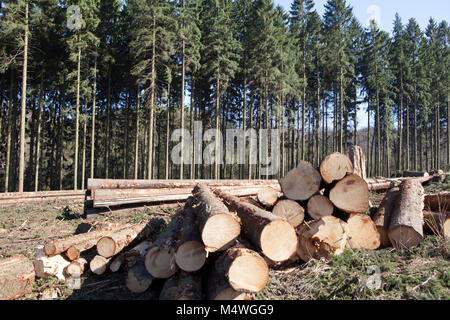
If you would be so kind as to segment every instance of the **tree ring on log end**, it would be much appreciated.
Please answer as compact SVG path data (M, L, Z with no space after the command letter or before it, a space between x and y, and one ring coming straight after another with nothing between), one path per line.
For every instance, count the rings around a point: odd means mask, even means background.
M205 250L211 252L219 251L224 250L232 246L239 235L241 230L240 225L237 219L233 215L222 213L217 214L208 219L203 228L201 236L204 244L205 244Z
M206 260L206 253L204 245L201 242L192 240L193 241L188 241L180 245L180 246L175 254L175 260L177 264L183 271L190 272L194 272L202 268Z
M161 278L163 279L168 278L175 274L178 268L174 260L174 249L169 247L161 250L157 247L152 247L147 253L145 257L145 266L150 275L156 278Z
M288 259L296 252L298 239L294 227L288 222L284 220L275 220L265 226L260 238L260 244L263 254L273 261L278 262L284 261Z
M98 254L106 258L112 257L115 253L116 249L116 243L111 237L107 236L103 237L98 241L97 246L97 250Z
M237 291L254 292L258 292L262 290L268 282L269 276L269 270L266 262L261 257L254 255L243 255L236 258L233 262L228 272L228 278L233 289Z

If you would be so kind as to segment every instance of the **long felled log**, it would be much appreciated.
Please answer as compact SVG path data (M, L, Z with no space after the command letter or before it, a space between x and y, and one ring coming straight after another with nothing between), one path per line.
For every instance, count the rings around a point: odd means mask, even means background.
M380 245L380 235L375 224L368 215L352 214L345 225L345 231L347 235L347 244L349 248L356 249L366 249L373 250L377 249Z
M387 232L389 228L392 212L393 211L398 198L399 188L395 187L390 189L386 194L376 212L373 218L375 224L380 235L380 242L383 247L386 247L391 245Z
M42 246L35 248L35 255L34 266L37 277L42 278L46 278L50 276L56 276L60 281L65 281L64 270L71 262L67 260L61 255L57 255L49 257L45 255L44 249Z
M258 292L262 290L268 282L269 276L269 269L265 260L254 251L249 249L237 246L229 249L220 257L216 260L215 267L219 274L223 274L228 280L232 288L237 291L252 292Z
M203 296L202 287L202 278L200 272L187 272L181 271L178 272L170 278L166 280L160 294L160 300L201 300Z
M331 190L329 196L330 201L338 208L343 211L349 213L362 213L366 211L369 207L369 192L367 183L361 178L357 175L353 174L349 174L343 179L338 182Z
M210 188L203 184L199 184L194 188L193 193L195 197L196 204L198 204L197 211L199 222L199 229L201 234L201 238L205 246L205 250L209 252L221 251L226 249L233 245L234 242L241 232L241 228L238 217L229 211L227 207L214 195Z
M308 162L304 161L300 161L299 165L294 169L288 172L286 176L279 180L282 190L284 194L288 199L295 200L307 200L319 190L321 179L320 173Z
M339 181L347 175L353 173L353 166L348 156L338 152L330 154L323 159L320 165L320 173L323 179L327 184L331 184L334 181Z
M132 267L137 261L144 257L148 249L152 246L152 242L148 240L146 240L136 245L136 246L129 250L124 253L124 261L128 267Z
M35 278L35 272L31 261L23 255L17 255L12 257L0 260L0 300L12 300L24 295L32 292L33 283Z
M219 274L216 269L213 267L208 270L206 284L206 298L209 300L253 300L253 297L251 293L240 292L235 290L231 287L229 282L227 278L223 274Z
M361 177L361 178L366 179L366 162L364 154L361 147L359 146L351 146L347 154L352 164L353 168L353 173L356 174Z
M163 232L158 237L147 251L145 255L145 266L148 272L155 278L160 278L165 279L170 277L177 272L178 268L177 264L175 262L175 254L176 246L179 236L180 230L183 220L183 210L179 210L174 216Z
M371 178L365 179L368 185L369 191L384 191L397 186L403 181L410 179L412 178L409 178L402 177L400 178ZM423 184L425 184L433 180L434 176L429 176L425 177L421 177L413 178Z
M326 197L320 194L318 194L311 197L308 201L307 206L307 210L308 214L312 219L317 220L325 216L329 216L333 214L334 208L333 203Z
M450 213L450 192L440 192L442 193L432 194L426 194L424 199L425 203L425 209L437 212L445 212Z
M145 266L144 259L140 259L128 270L127 277L125 283L127 288L132 292L136 293L140 293L144 292L149 288L153 281L153 277L149 274Z
M392 214L388 235L391 242L396 249L408 249L420 243L423 238L423 213L422 213L424 206L424 190L421 184L416 180L411 179L402 182L399 187L398 199Z
M215 189L215 193L222 198L230 209L237 212L242 224L242 230L245 236L256 246L260 249L265 256L274 262L282 262L287 260L295 254L297 243L297 238L294 227L284 218L278 216L245 202L241 202L238 198Z
M184 209L184 216L178 244L175 254L175 261L179 267L181 269L187 272L193 272L202 268L206 260L206 252L205 247L202 241L195 211L193 207L193 198L189 198L186 203Z
M345 232L345 222L333 216L327 216L311 222L306 222L297 228L298 240L297 254L305 263L311 259L322 259L320 258L330 259L333 254L339 255L344 251L347 241L347 236Z
M83 258L78 258L70 263L64 270L64 274L66 278L71 277L79 277L84 273L86 265L87 265L87 260Z
M286 218L289 223L296 227L301 224L304 220L305 215L303 207L295 201L291 200L280 200L274 207L272 211L274 215Z
M403 173L403 177L427 177L429 176L428 172L424 172L410 171L404 171Z

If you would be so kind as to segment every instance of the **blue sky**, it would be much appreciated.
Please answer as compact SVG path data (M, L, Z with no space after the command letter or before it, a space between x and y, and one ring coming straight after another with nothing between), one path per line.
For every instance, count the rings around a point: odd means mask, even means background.
M426 1L422 0L347 0L347 3L353 7L354 14L364 27L371 16L379 16L379 21L380 28L388 32L392 32L393 21L397 11L405 24L412 16L417 20L422 30L426 28L429 18L432 17L439 22L443 20L450 22L450 0L430 0ZM322 17L324 11L324 5L328 0L315 0L315 8ZM290 11L290 6L293 0L274 0L275 3L281 5L286 11Z

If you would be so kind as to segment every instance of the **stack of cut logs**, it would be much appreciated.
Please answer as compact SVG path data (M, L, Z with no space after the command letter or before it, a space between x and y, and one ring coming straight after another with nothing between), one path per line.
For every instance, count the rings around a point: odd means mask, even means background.
M312 259L330 259L333 255L342 253L345 248L374 250L381 246L393 245L398 249L410 248L421 241L425 230L449 235L450 195L431 195L425 197L420 178L403 179L398 187L389 190L372 219L366 213L369 208L369 187L360 170L356 170L350 158L342 153L334 153L327 156L317 169L304 160L276 184L259 182L250 190L253 181L231 182L224 186L222 182L204 181L195 185L185 203L166 226L161 218L137 224L119 224L103 222L84 223L80 234L48 242L42 247L37 248L34 268L37 277L55 276L62 280L79 277L89 268L92 273L99 275L108 272L127 271L126 286L131 292L140 293L147 291L156 279L165 279L160 294L161 300L236 299L250 299L265 287L269 279L269 268L279 268L299 260L306 262ZM176 194L184 194L186 187L178 185ZM102 201L119 202L123 200L105 197ZM134 189L124 189L131 200ZM113 190L107 185L105 189L97 186L94 190ZM161 182L163 188L175 187ZM147 188L147 195L157 189Z

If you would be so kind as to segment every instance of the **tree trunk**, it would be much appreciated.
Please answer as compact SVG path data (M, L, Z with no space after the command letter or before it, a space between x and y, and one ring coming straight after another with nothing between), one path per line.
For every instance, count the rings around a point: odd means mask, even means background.
M87 263L86 259L82 258L78 258L65 267L64 272L65 277L67 278L74 277L78 278L84 273Z
M353 173L356 174L362 178L365 179L367 178L366 171L366 161L362 148L356 145L354 145L349 149L348 154L347 154L353 167Z
M441 192L443 193L433 194L429 194L425 195L425 209L440 212L449 212L450 214L450 192Z
M99 255L96 255L90 262L90 271L97 275L101 275L107 271L111 258L108 259Z
M33 288L33 284L35 277L35 273L32 262L22 255L17 255L0 260L0 300L13 300L27 294L31 293Z
M286 176L279 180L281 187L283 192L286 197L292 200L307 200L319 190L321 179L320 173L308 162L304 161L300 161L299 165L294 169L288 172Z
M42 246L35 248L35 255L34 266L37 278L42 278L44 279L50 276L56 276L60 281L65 281L64 270L71 262L64 259L61 255L57 255L50 257L46 256L44 250Z
M140 99L140 89L138 84L137 91L137 96L136 115L136 122L135 124L136 128L135 139L135 148L134 167L134 179L138 179L138 173L139 143L139 115L140 109L139 111Z
M356 214L352 214L348 220L345 226L345 231L347 235L348 239L347 245L352 249L366 249L373 250L377 249L380 245L380 235L375 224L368 215Z
M373 218L375 224L380 235L380 240L381 246L386 247L391 245L388 235L388 231L391 219L392 213L396 204L398 200L399 188L396 187L389 190L386 194L376 212Z
M308 200L307 207L307 211L309 216L315 220L318 220L326 216L330 216L333 214L334 208L333 203L326 197L320 194L317 194L312 197Z
M133 267L128 270L126 279L125 283L127 288L134 293L143 293L149 288L153 281L153 277L149 274L145 267L144 260L143 258L135 263Z
M350 213L362 213L366 211L369 207L369 194L368 185L365 180L354 174L350 174L343 179L338 182L331 190L329 194L329 198L332 203L338 208L345 212Z
M86 145L87 125L87 100L85 97L85 114L83 120L83 140L82 155L82 159L81 166L82 164L81 181L81 189L84 190L85 188L86 172Z
M232 288L227 278L223 274L219 274L216 269L213 267L209 270L206 282L206 298L209 300L252 300L252 294L237 291Z
M94 177L94 170L95 148L95 129L96 97L96 88L97 80L96 82L97 72L97 58L95 55L94 66L94 81L92 95L93 99L92 104L92 109L91 130L91 149L90 170L90 176L92 180Z
M353 173L354 169L351 161L348 156L338 152L336 152L329 155L323 159L320 165L320 174L323 180L328 184L332 183L334 181L338 181L342 179L349 173Z
M81 48L79 48L77 58L77 77L76 100L76 104L75 127L75 142L74 165L74 178L73 182L74 190L78 190L78 155L79 133L79 114L80 92L80 84L81 78L80 80L81 58Z
M281 200L273 207L272 214L277 216L286 218L289 223L295 227L301 224L304 220L305 215L303 207L295 201L291 200Z
M39 185L39 176L40 154L40 141L41 127L40 120L41 122L42 97L43 81L43 77L41 73L41 79L39 93L38 109L37 120L36 144L35 159L35 166L34 175L35 173L34 190L35 192L38 191Z

